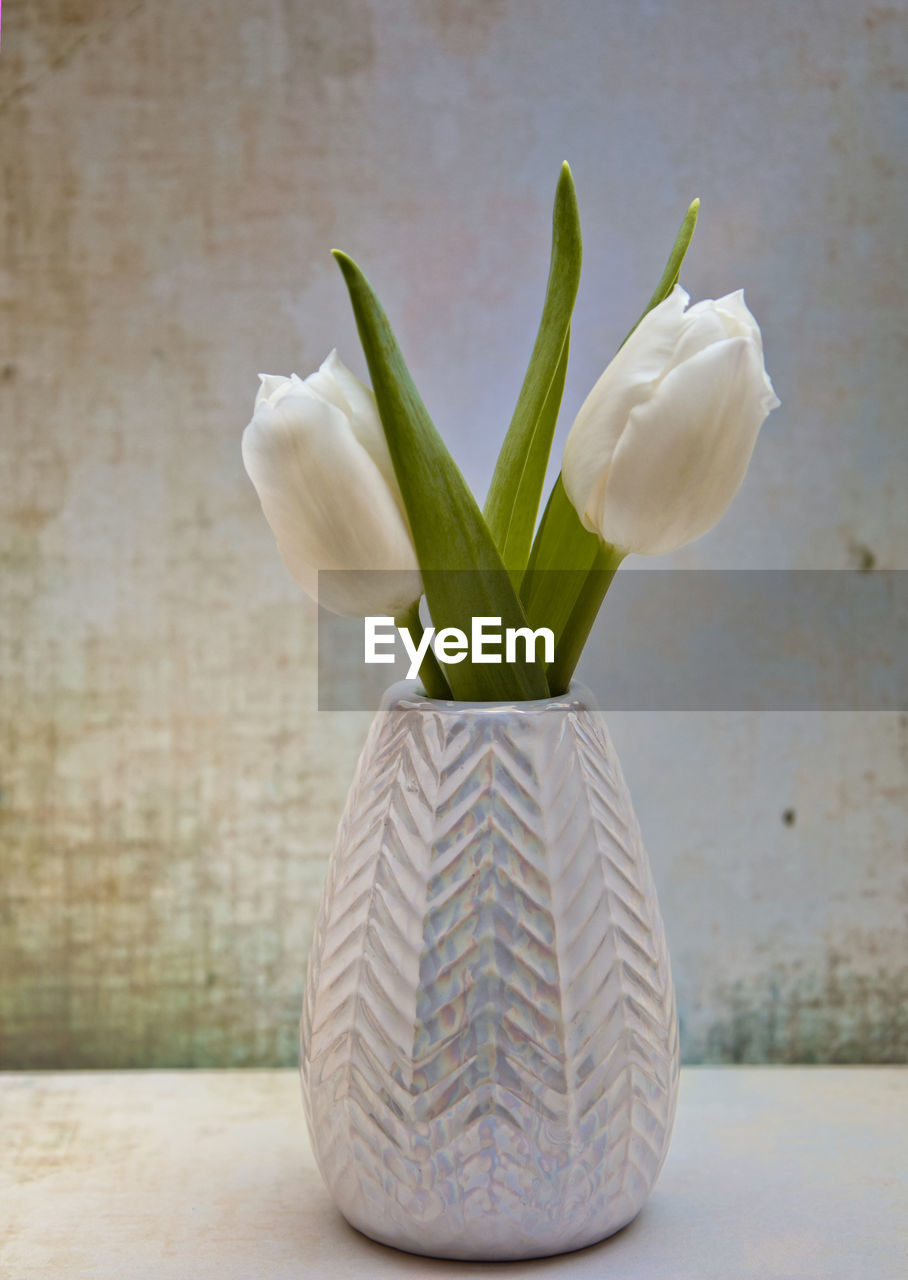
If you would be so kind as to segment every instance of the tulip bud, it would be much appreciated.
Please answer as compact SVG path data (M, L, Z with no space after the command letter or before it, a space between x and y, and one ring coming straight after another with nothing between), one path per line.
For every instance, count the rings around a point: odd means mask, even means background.
M645 316L604 372L579 410L566 443L562 462L564 487L584 526L621 551L658 555L679 548L706 533L723 515L743 480L760 428L768 413L779 404L764 366L760 330L740 291L717 300L705 300L684 311L690 297L677 284L671 294Z
M402 500L372 391L357 379L332 351L317 372L304 379L262 374L252 419L242 435L242 457L288 570L311 598L317 598L318 570L353 570L322 581L321 604L344 616L398 615L422 595L421 575Z

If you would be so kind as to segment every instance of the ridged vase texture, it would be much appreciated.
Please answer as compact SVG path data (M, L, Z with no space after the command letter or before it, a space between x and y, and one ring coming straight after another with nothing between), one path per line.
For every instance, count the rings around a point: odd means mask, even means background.
M619 761L589 693L575 686L565 696L536 702L475 704L430 701L409 683L388 690L361 754L329 865L310 956L301 1027L301 1070L306 1114L316 1160L336 1205L354 1227L376 1240L415 1253L459 1259L523 1259L578 1249L612 1235L636 1216L651 1191L667 1153L676 1105L679 1069L678 1028L668 953L653 880Z

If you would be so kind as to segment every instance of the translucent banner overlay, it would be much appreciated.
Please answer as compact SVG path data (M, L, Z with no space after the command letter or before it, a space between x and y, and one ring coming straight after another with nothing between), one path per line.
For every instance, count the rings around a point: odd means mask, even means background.
M603 711L908 711L908 571L642 570L623 568L616 574L574 677L590 688ZM318 706L320 710L374 710L388 685L407 676L409 662L399 635L394 639L394 664L366 664L364 619L341 617L318 608ZM394 597L395 573L320 572L319 597L353 599L363 587L375 615L374 601ZM575 575L550 574L568 591L577 589ZM471 618L457 623L469 636ZM534 627L546 626L545 618L534 620ZM423 623L430 623L423 604ZM388 643L378 651L391 653Z

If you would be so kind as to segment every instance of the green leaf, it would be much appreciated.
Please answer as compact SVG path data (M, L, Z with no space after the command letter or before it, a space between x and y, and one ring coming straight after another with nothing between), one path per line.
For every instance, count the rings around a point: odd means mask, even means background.
M563 164L554 202L551 260L545 300L538 332L518 401L495 468L484 510L487 523L505 564L517 581L528 559L563 388L568 354L570 320L579 284L582 252L580 224L575 190L569 165Z
M447 700L452 698L451 690L431 647L429 647L420 667L419 676L426 694L430 699ZM419 601L417 601L402 614L395 618L395 624L398 628L405 627L409 630L412 641L418 647L422 640L424 632L419 613Z
M345 278L387 442L409 520L433 623L439 630L453 625L469 632L473 617L500 617L502 628L526 627L526 617L473 496L433 424L414 385L388 321L375 293L353 259L336 250L334 254ZM522 700L548 697L548 688L542 663L475 664L465 661L443 667L454 699L475 701Z
M555 635L555 657L546 672L553 697L562 694L567 688L607 590L624 556L583 526L565 491L560 475L548 502L521 590L521 595L531 627L549 626Z
M547 626L553 631L557 648L575 607L576 601L596 560L600 545L598 536L584 528L564 489L560 474L548 501L533 547L529 563L521 585L521 598L532 628Z
M575 600L575 604L556 644L554 660L547 672L552 694L559 695L566 691L609 587L625 555L605 542L600 542L595 559Z
M567 370L570 341L570 330L568 330L557 369L539 419L533 443L526 457L518 495L502 552L502 558L510 573L515 589L519 589L530 554L540 497L547 467L548 457L561 403ZM541 439L545 441L545 448L537 450L536 442ZM520 496L528 490L533 496L525 500Z
M643 312L622 343L622 347L645 316L668 296L678 282L683 261L694 233L698 218L700 205L700 198L695 198L689 206L683 219L662 275L656 288Z

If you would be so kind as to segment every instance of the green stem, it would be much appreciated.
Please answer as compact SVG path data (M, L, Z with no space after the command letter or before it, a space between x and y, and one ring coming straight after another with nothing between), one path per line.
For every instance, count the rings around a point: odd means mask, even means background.
M625 554L606 543L601 543L594 562L579 593L567 623L556 645L554 662L549 666L547 674L552 695L557 696L566 691L608 589Z
M453 696L444 674L430 645L427 650L419 671L419 676L428 697L434 699L451 700ZM395 618L395 626L407 628L415 645L419 645L423 637L424 631L419 615L419 599L402 614Z

